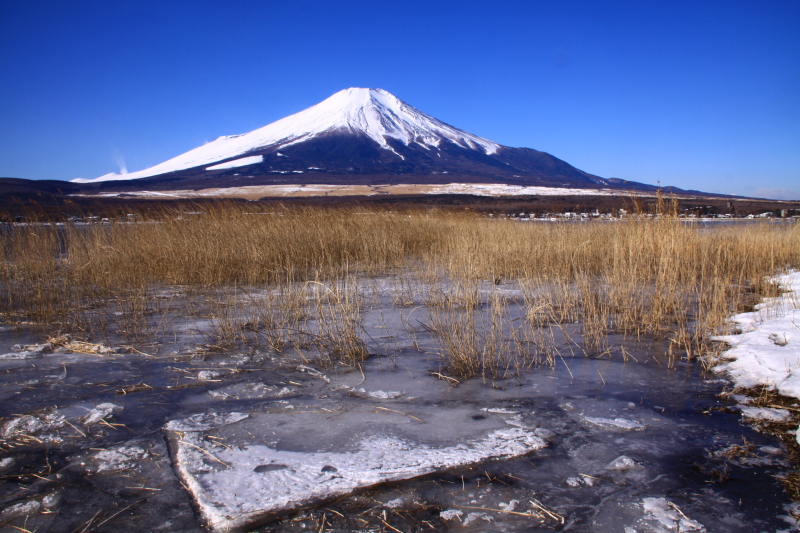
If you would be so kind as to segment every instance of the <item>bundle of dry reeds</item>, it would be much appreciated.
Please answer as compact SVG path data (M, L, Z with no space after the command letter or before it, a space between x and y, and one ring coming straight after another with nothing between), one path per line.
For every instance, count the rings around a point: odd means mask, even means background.
M158 312L153 288L169 285L204 287L273 287L288 294L296 282L315 280L327 284L326 303L311 310L291 305L281 311L264 304L255 329L229 325L222 304L214 315L221 336L267 339L275 349L290 341L323 339L329 350L348 354L344 359L354 362L365 354L359 335L358 306L349 289L335 281L357 276L375 276L402 268L412 272L399 287L396 302L413 301L411 282L432 286L447 277L447 291L429 289L421 302L430 309L431 326L452 347L449 365L463 376L508 366L527 366L533 359L551 361L553 340L536 329L580 320L583 350L602 353L609 332L667 339L690 358L709 349L709 335L718 332L732 312L754 302L753 295L776 290L763 280L779 270L800 265L800 226L760 224L695 227L681 221L666 208L659 218L633 217L625 221L577 223L523 223L443 210L396 210L344 207L291 207L276 205L229 203L199 203L189 208L165 208L113 218L106 224L33 224L5 226L1 239L0 312L8 321L32 321L57 332L90 334L110 328L134 341L146 333L147 316ZM468 316L476 306L475 280L518 279L525 292L526 327L500 325L503 306L500 300L486 307L497 314L486 319ZM319 330L299 333L298 315L315 315ZM111 300L114 309L99 321L97 308L107 308ZM523 344L541 349L521 350Z

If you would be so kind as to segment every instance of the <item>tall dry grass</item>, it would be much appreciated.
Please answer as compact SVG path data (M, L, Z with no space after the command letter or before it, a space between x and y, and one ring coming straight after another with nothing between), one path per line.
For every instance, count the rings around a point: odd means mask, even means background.
M400 284L396 302L414 302L413 278L433 288L420 297L430 310L432 329L450 337L443 352L448 366L465 376L553 359L553 326L579 321L584 352L604 353L609 332L668 339L676 351L691 357L710 351L709 336L722 328L728 315L775 289L763 280L781 269L800 266L800 226L759 224L695 227L671 216L668 208L655 220L638 217L616 222L548 223L489 219L470 214L439 210L383 210L372 208L303 208L231 203L198 204L189 210L168 208L112 218L108 224L16 225L2 227L0 312L7 321L28 321L66 332L97 335L105 329L125 331L133 342L154 327L143 318L156 312L151 301L154 287L169 285L204 287L288 287L303 280L327 283L326 300L307 312L318 326L302 338L317 338L320 350L345 354L344 359L354 363L366 355L358 314L360 307L347 283L335 282L357 275L374 277L401 267L416 272ZM220 305L214 322L220 336L230 338L246 324L256 324L252 335L237 333L242 341L259 336L275 348L299 340L298 305L285 308L266 302L255 318L229 313ZM519 280L524 292L525 324L501 324L503 302L489 304L487 318L469 318L476 306L475 280ZM107 312L112 298L116 309Z

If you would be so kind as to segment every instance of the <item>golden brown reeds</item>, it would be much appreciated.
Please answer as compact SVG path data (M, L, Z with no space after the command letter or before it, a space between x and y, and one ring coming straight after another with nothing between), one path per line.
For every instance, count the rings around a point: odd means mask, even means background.
M129 343L143 338L158 325L146 319L159 311L153 300L153 287L168 285L203 287L245 287L238 301L254 287L269 287L272 295L285 293L291 303L277 297L244 298L249 304L220 301L213 311L217 336L235 343L260 339L272 348L323 339L326 352L339 352L352 363L366 355L358 315L360 305L348 285L337 281L356 274L371 276L406 268L395 303L428 305L433 328L445 336L451 327L455 337L448 342L462 347L442 352L461 354L447 364L467 375L504 365L523 366L535 360L553 362L553 335L531 329L579 321L585 353L607 352L607 333L670 339L671 345L691 358L709 349L709 335L720 331L729 315L754 300L746 294L776 290L763 280L781 269L800 266L800 226L752 223L714 227L694 226L678 219L665 202L659 217L636 216L617 222L549 223L500 220L442 210L388 210L346 207L296 207L243 203L198 203L190 209L169 207L109 219L108 224L10 225L2 228L0 287L0 312L8 321L32 321L58 331L97 337L108 331L124 334ZM525 329L515 317L505 316L501 301L487 303L488 318L480 318L476 282L519 279L524 293ZM326 284L328 293L302 294L298 287L311 280ZM528 363L508 354L527 352ZM316 322L314 328L299 323L307 317Z

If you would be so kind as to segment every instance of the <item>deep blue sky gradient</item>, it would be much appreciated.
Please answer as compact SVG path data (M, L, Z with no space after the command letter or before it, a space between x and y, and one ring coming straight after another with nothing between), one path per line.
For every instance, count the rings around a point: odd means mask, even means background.
M0 176L40 179L93 178L118 169L122 161L130 172L152 166L222 135L244 133L311 106L341 89L353 86L383 88L421 110L459 128L503 144L543 150L596 175L716 192L800 199L800 1L632 1L628 2L534 1L457 2L453 1L226 1L0 0Z

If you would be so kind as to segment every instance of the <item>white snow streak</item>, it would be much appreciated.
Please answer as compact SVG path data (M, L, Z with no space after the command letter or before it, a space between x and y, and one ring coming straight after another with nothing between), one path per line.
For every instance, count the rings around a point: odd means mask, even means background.
M206 170L219 170L233 168L255 164L263 162L263 155L258 155L256 156L252 156L241 158L216 165L207 167Z

